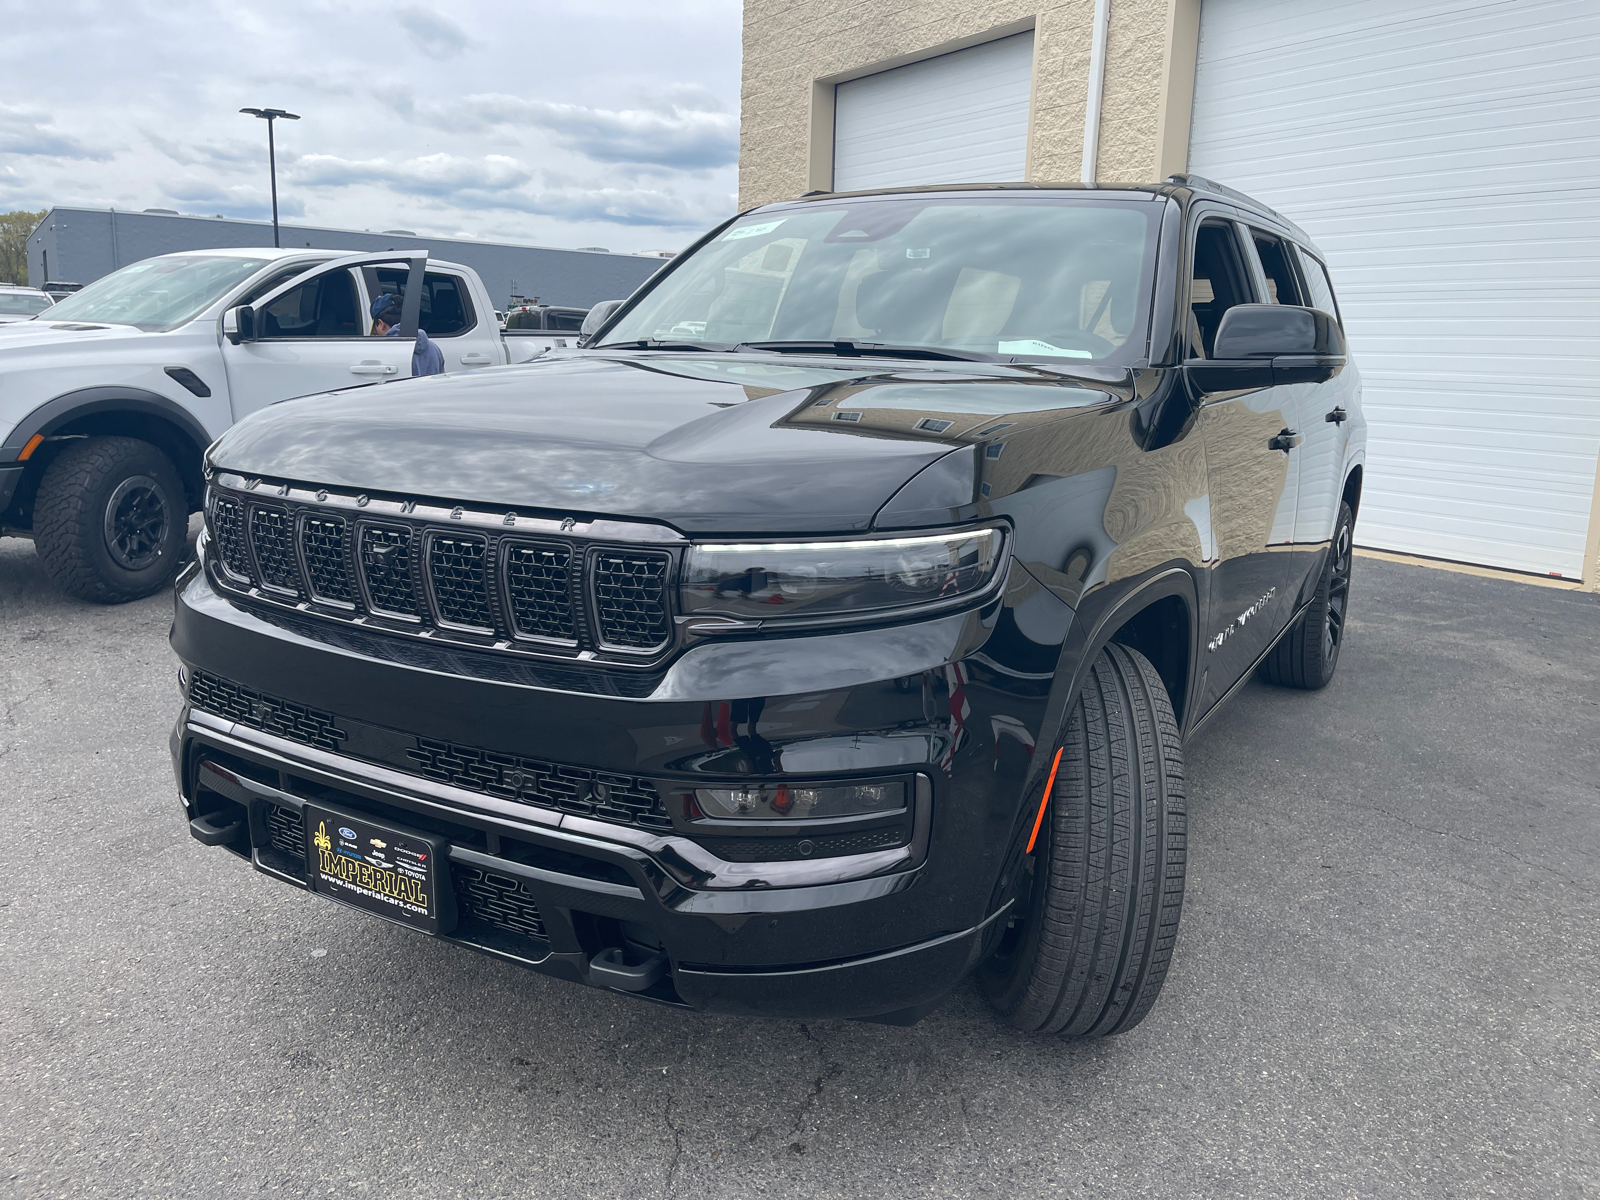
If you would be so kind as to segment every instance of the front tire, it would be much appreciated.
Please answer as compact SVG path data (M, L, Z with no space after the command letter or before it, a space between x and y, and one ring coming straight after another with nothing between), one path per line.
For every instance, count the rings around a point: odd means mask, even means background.
M1140 1023L1155 1002L1167 971L1178 931L1186 869L1186 811L1181 740L1166 689L1151 663L1136 651L1113 643L1102 650L1071 709L1054 786L1034 850L1022 863L1032 882L1020 890L1017 913L994 955L980 969L980 984L1002 1016L1023 1030L1086 1038L1121 1033Z
M187 534L187 507L181 482L168 457L153 445L133 438L114 436L74 440L48 465L41 479L34 510L34 536L37 552L48 575L64 592L79 599L102 604L124 603L153 593L171 581L180 565Z
M1353 514L1348 503L1341 503L1334 536L1311 604L1262 662L1257 674L1265 683L1305 690L1318 690L1331 682L1344 641L1353 558Z

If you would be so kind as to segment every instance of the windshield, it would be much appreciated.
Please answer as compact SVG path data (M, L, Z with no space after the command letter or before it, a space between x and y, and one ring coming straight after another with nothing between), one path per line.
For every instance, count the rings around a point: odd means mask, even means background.
M171 330L187 322L272 260L264 258L182 256L154 257L123 268L62 299L50 311L51 321L100 322L133 325L149 333Z
M0 292L0 315L34 315L52 306L50 298L44 294L10 293Z
M738 344L855 342L1019 359L1071 359L1122 364L1144 354L1149 282L1162 206L1158 203L1008 195L989 198L888 197L810 205L789 215L751 213L684 261L605 334L604 345L651 341Z

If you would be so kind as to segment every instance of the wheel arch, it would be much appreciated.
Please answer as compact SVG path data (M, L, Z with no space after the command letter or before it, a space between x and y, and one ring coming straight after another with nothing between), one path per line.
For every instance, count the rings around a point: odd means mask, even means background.
M35 435L48 439L75 436L129 436L155 445L171 459L183 484L190 511L199 511L203 498L202 457L212 439L193 415L171 399L144 389L120 386L79 389L57 397L33 410L16 424L0 448L0 462L15 461ZM41 476L55 454L52 444L48 442L26 460L28 468L19 484L8 513L23 527L31 526L32 504Z
M1359 461L1350 467L1343 486L1342 500L1350 506L1353 518L1358 515L1364 470L1363 464Z

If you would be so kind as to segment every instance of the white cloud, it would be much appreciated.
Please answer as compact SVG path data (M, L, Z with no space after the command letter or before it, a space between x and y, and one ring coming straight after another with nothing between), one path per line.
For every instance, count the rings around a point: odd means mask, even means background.
M473 41L459 26L432 12L413 6L404 6L395 11L395 18L410 35L419 50L427 56L439 60L453 58L473 45Z
M8 154L78 160L109 161L113 155L108 149L89 147L78 138L54 128L51 115L32 107L0 104L0 154Z

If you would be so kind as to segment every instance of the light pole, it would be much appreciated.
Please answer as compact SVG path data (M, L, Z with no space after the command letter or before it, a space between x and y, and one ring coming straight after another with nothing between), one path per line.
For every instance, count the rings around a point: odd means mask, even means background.
M273 235L275 248L279 247L279 231L275 165L274 123L276 119L296 120L300 119L299 115L280 109L247 108L238 111L267 121L269 134L269 167L271 182Z

